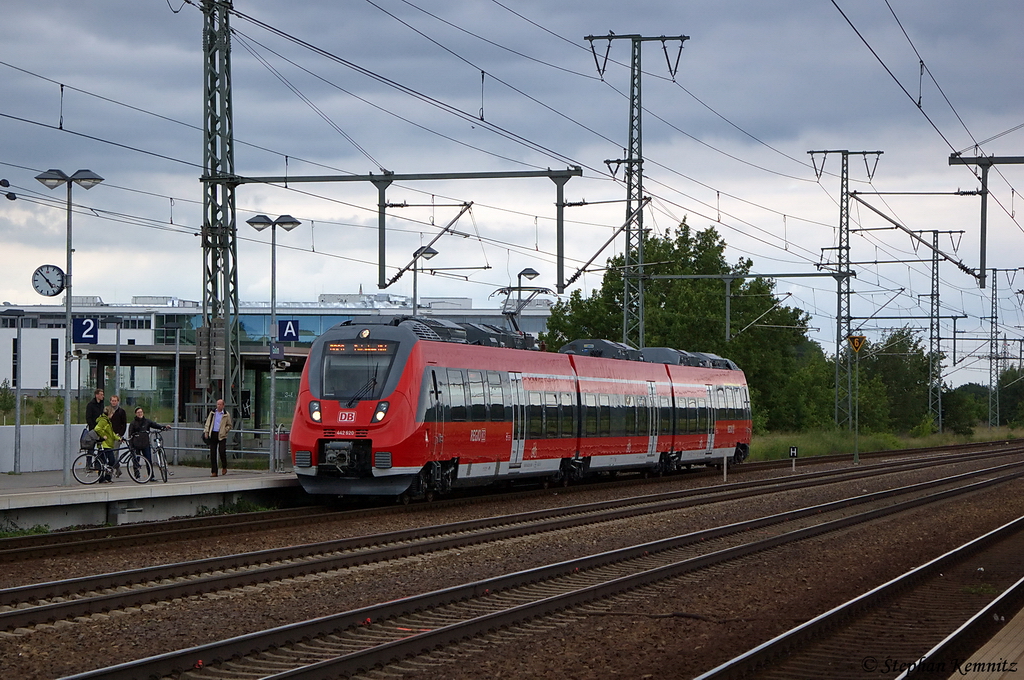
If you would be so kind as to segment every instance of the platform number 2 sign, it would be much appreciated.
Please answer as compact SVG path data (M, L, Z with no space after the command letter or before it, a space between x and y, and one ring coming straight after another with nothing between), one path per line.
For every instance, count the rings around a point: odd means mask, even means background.
M72 320L73 322L73 342L79 344L98 344L98 319L92 318L76 318Z

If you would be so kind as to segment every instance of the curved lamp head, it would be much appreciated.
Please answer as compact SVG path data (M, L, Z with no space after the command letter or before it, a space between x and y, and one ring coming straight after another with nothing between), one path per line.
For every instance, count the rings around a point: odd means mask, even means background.
M524 277L531 280L539 276L539 272L529 267L522 270L518 275L521 279Z
M90 170L83 169L75 172L70 179L77 184L87 190L95 186L105 180L103 178Z
M262 231L267 228L273 225L273 221L266 215L259 214L247 220L248 224L258 231Z
M414 258L430 259L439 253L433 248L429 246L424 246L417 249L414 253Z
M50 169L36 176L37 180L44 184L47 188L54 189L62 185L68 181L69 177L62 171L58 169Z
M279 216L274 222L275 226L279 226L287 231L290 231L299 226L301 222L288 214Z
M72 181L86 189L90 189L103 181L103 178L90 170L85 169L79 170L69 177L62 171L58 169L50 169L36 176L36 179L49 188L54 189L70 181Z

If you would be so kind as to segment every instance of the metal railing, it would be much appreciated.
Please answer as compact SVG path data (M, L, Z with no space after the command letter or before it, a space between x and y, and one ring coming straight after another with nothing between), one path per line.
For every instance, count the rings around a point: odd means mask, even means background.
M236 459L246 456L259 457L268 456L268 469L275 472L283 472L290 471L287 444L282 447L282 441L287 442L289 431L282 425L278 425L273 432L268 429L239 429L231 431L227 440L227 452L230 457ZM189 454L181 457L206 456L211 448L201 440L205 428L196 423L183 424L179 422L165 438L165 450L170 453L173 464L178 465L180 454ZM269 445L256 448L244 444L269 441Z

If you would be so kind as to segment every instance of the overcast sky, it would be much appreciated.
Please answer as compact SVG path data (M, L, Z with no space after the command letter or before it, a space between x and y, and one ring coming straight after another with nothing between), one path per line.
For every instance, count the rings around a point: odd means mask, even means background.
M949 154L1024 156L1024 92L1023 8L1017 0L865 0L666 2L495 0L350 0L343 2L236 0L232 60L237 174L252 176L531 170L581 165L584 175L566 183L566 201L597 203L567 210L567 277L593 255L625 217L623 170L612 176L604 161L623 158L628 136L630 40L617 41L594 40L603 80L585 35L688 36L674 76L679 41L644 43L642 50L644 189L654 198L644 225L663 234L685 218L696 230L714 225L729 244L729 261L750 257L759 273L812 272L835 255L838 214L840 156L810 158L809 150L883 151L881 158L850 156L851 189L866 192L932 192L937 194L864 196L865 201L912 230L964 231L940 237L942 251L971 268L979 267L979 198L943 194L980 187L972 169L948 166ZM45 189L33 176L48 168L93 170L107 180L92 191L74 190L75 293L127 304L133 295L168 295L195 300L202 298L201 201L203 95L202 14L195 4L174 0L78 2L8 0L0 31L0 171L20 198L1 204L0 239L4 252L0 299L23 305L43 302L29 282L37 265L65 263L65 192ZM554 183L546 179L397 183L388 189L388 202L420 205L390 211L387 260L389 277L457 213L453 205L472 200L475 207L433 246L441 253L429 263L467 278L420 277L420 295L472 296L477 306L494 306L493 292L529 265L542 273L532 284L555 287ZM251 231L244 221L257 213L295 215L303 226L278 236L278 300L315 301L320 293L377 292L376 190L368 182L280 186L241 185L237 193L241 300L269 300L270 234ZM853 315L901 316L927 330L929 263L857 265ZM1004 165L990 174L988 267L1021 267L1023 166ZM940 266L943 315L960 315L957 358L979 346L967 337L988 337L991 296L953 264ZM813 316L811 336L834 352L836 297L831 277L778 281L778 291ZM850 258L856 262L930 259L903 231L855 231ZM1021 338L1023 273L998 275L1000 320L1007 338ZM952 367L952 343L946 342L948 380L987 382L987 362L969 358ZM855 202L850 213L854 230L889 226L889 222ZM899 321L855 321L871 339ZM410 296L412 283L408 274L387 291ZM587 293L601 281L598 270L576 282ZM596 262L622 251L621 236Z

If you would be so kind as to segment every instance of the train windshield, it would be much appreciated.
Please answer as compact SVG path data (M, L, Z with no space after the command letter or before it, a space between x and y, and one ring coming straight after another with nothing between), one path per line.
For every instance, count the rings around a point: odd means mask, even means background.
M324 355L321 398L341 401L350 406L361 400L376 400L380 397L398 348L398 343L389 341L328 342Z

